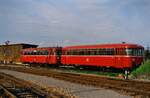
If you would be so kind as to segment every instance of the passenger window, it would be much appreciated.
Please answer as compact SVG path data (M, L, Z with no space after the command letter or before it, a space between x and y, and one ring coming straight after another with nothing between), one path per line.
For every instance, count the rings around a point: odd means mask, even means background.
M44 52L44 55L48 55L48 51L46 49Z
M49 54L52 55L52 49L50 49Z
M38 49L37 54L38 55L40 55L40 51Z
M30 53L31 52L27 51L27 55L30 55Z
M24 55L28 55L27 54L26 50L25 52L23 52Z
M99 49L99 55L100 55L104 54L102 53L102 49Z
M95 55L96 53L95 49L91 49L90 52L91 52L90 55Z
M86 49L86 53L84 54L89 55L90 54L90 50L88 49Z
M37 51L35 49L32 53L32 55L37 55Z

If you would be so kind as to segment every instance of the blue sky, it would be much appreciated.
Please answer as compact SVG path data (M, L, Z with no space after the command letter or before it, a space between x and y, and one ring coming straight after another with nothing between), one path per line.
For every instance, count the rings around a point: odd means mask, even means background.
M149 37L150 29L150 0L0 0L0 43L3 44L6 40L10 40L12 44L13 43L27 43L38 44L41 46L67 45L90 44L115 43L119 43L124 41L130 43L135 43L145 45L150 45L150 35Z

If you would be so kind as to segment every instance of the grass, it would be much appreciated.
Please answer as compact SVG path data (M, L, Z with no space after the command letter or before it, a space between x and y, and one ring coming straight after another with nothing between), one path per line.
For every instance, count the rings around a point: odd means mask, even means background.
M148 60L138 68L131 73L132 75L137 77L137 76L141 75L145 75L150 74L150 60Z
M107 72L96 71L86 70L74 69L70 69L66 71L68 71L77 73L86 74L90 74L101 75L114 77L118 76L119 73Z

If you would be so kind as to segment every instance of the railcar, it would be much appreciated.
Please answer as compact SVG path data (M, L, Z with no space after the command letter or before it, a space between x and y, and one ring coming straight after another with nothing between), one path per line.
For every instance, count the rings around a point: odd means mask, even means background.
M23 49L21 53L21 61L22 63L31 64L58 64L60 63L61 51L61 47L46 47L44 48L33 48Z
M65 65L85 66L94 67L104 67L108 68L123 69L130 70L138 66L142 63L144 55L144 49L142 46L135 44L129 44L123 43L121 44L111 44L93 45L86 45L74 46L64 47L62 50L61 63Z

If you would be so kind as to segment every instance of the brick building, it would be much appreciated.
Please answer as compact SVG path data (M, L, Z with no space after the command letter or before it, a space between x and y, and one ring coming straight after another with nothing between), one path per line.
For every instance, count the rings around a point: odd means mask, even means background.
M29 48L34 48L38 46L38 45L27 44L23 43L18 43L20 44L14 44L4 45L0 45L0 63L6 63L4 64L13 63L20 63L20 54L22 49Z

